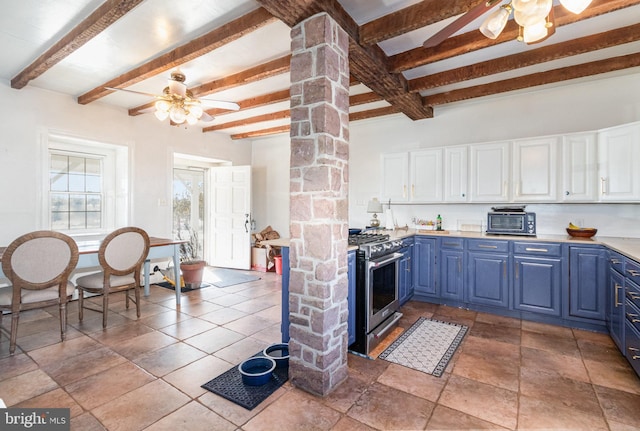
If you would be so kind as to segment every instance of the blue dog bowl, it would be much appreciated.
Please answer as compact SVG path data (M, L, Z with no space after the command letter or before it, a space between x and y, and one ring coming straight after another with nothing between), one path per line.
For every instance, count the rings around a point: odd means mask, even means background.
M243 383L252 386L260 386L266 384L271 379L273 371L276 367L276 362L272 358L260 356L258 357L252 357L242 362L239 366L239 371L241 374Z
M268 347L264 349L263 353L265 357L272 358L276 363L276 367L279 368L287 367L289 362L289 352L288 343L284 343L280 344L275 344Z

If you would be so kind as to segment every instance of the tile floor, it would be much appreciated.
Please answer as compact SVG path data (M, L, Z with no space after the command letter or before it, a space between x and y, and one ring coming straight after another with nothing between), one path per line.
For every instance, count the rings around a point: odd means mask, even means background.
M289 382L251 412L203 389L199 386L268 345L279 341L280 299L280 275L260 272L261 280L225 288L211 287L183 294L181 311L176 311L174 292L154 285L150 296L144 300L142 319L135 320L135 311L126 311L122 295L112 298L108 329L102 331L100 314L89 313L81 325L77 319L77 303L70 304L68 338L63 344L59 341L56 310L25 312L21 317L18 352L10 358L6 336L0 341L0 396L9 407L69 407L72 419L71 429L80 431L103 430L248 430L437 430L500 429L545 430L636 430L640 428L640 381L607 335L534 323L431 304L412 302L403 307L402 326L410 326L420 315L469 325L471 329L442 377L437 378L381 360L370 360L349 354L349 378L327 397L320 398L293 387Z

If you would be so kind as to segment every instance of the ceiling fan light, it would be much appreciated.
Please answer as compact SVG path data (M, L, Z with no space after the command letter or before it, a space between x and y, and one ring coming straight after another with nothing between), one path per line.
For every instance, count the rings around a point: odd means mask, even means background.
M529 14L530 13L536 8L537 1L535 0L512 0L511 4L514 9L520 12Z
M171 105L168 101L164 100L159 100L155 102L155 106L156 110L166 112L168 112L171 106Z
M189 112L194 115L195 118L198 119L202 116L203 112L203 111L202 107L198 104L194 104L189 106Z
M566 9L575 14L580 14L588 7L592 0L560 0L561 5Z
M168 111L156 110L154 113L154 114L158 120L163 121L167 118L168 118L169 114Z
M529 44L537 41L547 37L548 29L546 25L546 20L543 20L533 25L525 26L523 32L523 39L525 43Z
M488 16L482 24L479 29L482 34L488 38L492 39L496 39L501 33L504 29L508 20L511 10L511 9L508 5L502 7L497 11Z
M516 23L523 27L534 25L544 19L549 13L551 9L553 4L553 0L535 0L535 8L525 10L525 11L514 8L514 19Z
M187 87L184 83L170 79L169 82L169 88L170 94L177 95L183 98L186 96L187 88Z
M190 112L186 117L186 120L189 125L194 125L197 123L198 119L194 114Z
M173 106L169 111L169 116L171 120L172 121L177 124L182 124L186 119L187 114L186 113L183 108L182 108L178 106Z

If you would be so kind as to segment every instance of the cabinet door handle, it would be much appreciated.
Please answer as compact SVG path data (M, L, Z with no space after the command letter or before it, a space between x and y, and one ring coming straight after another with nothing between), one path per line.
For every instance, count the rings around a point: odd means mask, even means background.
M527 251L534 252L542 252L547 253L548 251L548 249L540 248L532 248L528 247L524 249Z
M515 278L518 279L519 277L519 266L517 263L514 265L515 269L514 267L515 273Z
M415 184L412 184L411 189L411 198L415 198Z
M615 291L614 294L614 298L615 308L623 304L619 303L619 290L621 287L619 284L615 283L614 287Z
M461 273L462 273L461 260L458 260L458 272Z
M601 177L601 193L602 195L606 194L606 179L603 177Z
M631 353L632 351L632 355L631 359L636 360L640 359L640 355L636 355L635 352L640 352L640 349L639 349L632 347L628 347L628 349Z
M503 277L507 278L507 266L506 261L503 261Z
M447 242L447 243L442 244L449 247L457 247L458 245L458 243L451 242Z
M493 245L488 245L480 244L479 243L478 248L493 249L497 249L497 246Z
M640 275L640 272L636 270L631 269L627 269L626 272L628 272L631 276L635 277Z
M403 198L406 198L407 196L407 186L405 185L403 185Z
M633 323L640 323L640 319L638 319L638 315L634 313L626 313L627 318Z
M621 262L620 260L613 258L609 260L611 261L610 262L613 264L620 264Z

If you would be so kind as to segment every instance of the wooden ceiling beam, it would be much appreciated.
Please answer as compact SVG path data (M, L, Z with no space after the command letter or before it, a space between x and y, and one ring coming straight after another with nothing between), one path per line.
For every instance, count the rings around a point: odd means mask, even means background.
M240 107L240 111L260 107L282 102L289 101L290 97L290 92L289 88L284 90L278 91L271 93L254 97L237 102ZM205 110L209 115L218 116L237 112L216 108Z
M456 36L447 39L437 46L429 48L418 47L389 57L387 63L389 72L398 73L432 63L516 39L519 31L518 25L511 19L505 29L497 39L493 40L485 37L479 31L475 30ZM572 14L561 6L554 7L554 12L556 27L574 23L586 19L595 17L603 14L639 4L640 0L593 0L589 7L579 15Z
M421 98L417 95L407 92L407 82L401 74L394 74L388 73L386 63L387 57L377 45L363 47L358 42L359 27L336 0L258 0L270 13L292 27L307 18L319 12L326 12L345 30L349 37L349 58L350 72L353 77L396 107L408 117L415 120L433 117L432 108L422 106Z
M260 115L243 119L220 124L206 127L202 129L203 133L208 132L232 128L235 127L240 127L257 123L276 120L282 119L290 117L290 110L286 109L281 111Z
M377 117L395 114L401 112L393 106L386 106L388 107L383 107L351 113L349 115L349 121L357 121Z
M288 132L290 131L290 125L282 125L284 126L279 126L271 128L265 129L256 130L248 132L229 135L232 140L247 139L265 136L271 135Z
M104 87L124 88L152 77L165 71L169 70L212 51L276 20L265 8L259 8L241 17L219 27L214 30L160 56L105 83L82 95L78 99L78 103L85 104L92 102L113 92Z
M373 92L364 93L350 96L349 99L350 106L355 106L363 104L375 102L385 100L377 94Z
M640 40L640 24L637 24L621 28L535 49L504 57L494 59L418 78L408 81L409 91L416 92L452 84L521 68L590 52Z
M27 85L29 81L33 80L84 45L142 2L144 0L107 0L92 13L28 66L17 74L11 81L11 88L20 89Z
M465 13L480 3L487 0L451 0L444 2L441 0L424 0L424 1L389 14L364 24L360 28L360 36L359 43L365 46L371 45L438 22Z
M585 77L640 66L640 52L635 54L620 56L592 62L571 66L490 83L436 94L423 97L423 103L434 106L513 91Z

